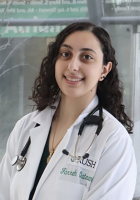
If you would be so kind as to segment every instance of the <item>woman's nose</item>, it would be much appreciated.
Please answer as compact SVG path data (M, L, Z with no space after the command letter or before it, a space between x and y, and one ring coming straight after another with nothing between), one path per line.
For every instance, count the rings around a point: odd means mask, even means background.
M74 71L78 71L80 66L80 62L78 58L77 57L73 57L73 59L72 57L68 64L68 67L69 71L73 72Z

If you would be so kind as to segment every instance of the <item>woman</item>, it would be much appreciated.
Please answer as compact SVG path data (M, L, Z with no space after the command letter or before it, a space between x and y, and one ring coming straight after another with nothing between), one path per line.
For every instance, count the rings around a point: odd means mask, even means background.
M5 155L1 163L0 172L0 200L7 200L28 199L41 200L45 199L52 200L132 200L134 192L136 179L136 166L134 153L131 140L128 133L132 132L133 123L125 113L125 108L123 104L122 87L118 78L117 63L115 59L115 51L112 46L108 33L103 29L87 22L77 22L66 27L63 31L58 34L55 41L49 45L48 54L43 60L39 75L35 82L31 99L37 104L37 111L31 113L19 120L9 138ZM83 128L82 135L78 137L78 132L83 121L87 124ZM17 159L13 160L15 155L22 155L20 163ZM97 137L94 136L97 132ZM93 113L90 112L94 109Z

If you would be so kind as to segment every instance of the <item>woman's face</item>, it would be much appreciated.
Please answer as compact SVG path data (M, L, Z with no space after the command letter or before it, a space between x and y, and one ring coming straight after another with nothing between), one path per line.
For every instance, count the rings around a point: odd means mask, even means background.
M58 85L63 94L69 97L73 98L85 96L92 99L95 96L98 83L101 79L102 75L107 75L108 70L108 64L107 66L103 65L103 55L100 44L97 38L91 32L85 31L78 31L69 35L65 40L61 46L59 52L58 58L55 65L55 77Z

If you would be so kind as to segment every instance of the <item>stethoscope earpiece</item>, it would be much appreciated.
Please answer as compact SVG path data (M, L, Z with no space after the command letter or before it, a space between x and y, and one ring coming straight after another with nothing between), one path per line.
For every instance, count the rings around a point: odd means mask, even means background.
M65 149L63 149L62 152L63 154L68 155L69 155L69 152Z
M88 153L84 153L86 154L81 158L85 159L89 157L89 154Z

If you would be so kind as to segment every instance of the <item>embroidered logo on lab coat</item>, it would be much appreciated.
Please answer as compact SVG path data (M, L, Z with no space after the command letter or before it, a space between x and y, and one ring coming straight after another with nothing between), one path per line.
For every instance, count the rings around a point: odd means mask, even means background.
M94 158L90 156L89 158L84 159L79 162L74 161L74 159L73 158L69 158L68 163L68 164L76 166L82 168L92 171L94 171L96 168L97 163L97 159Z

